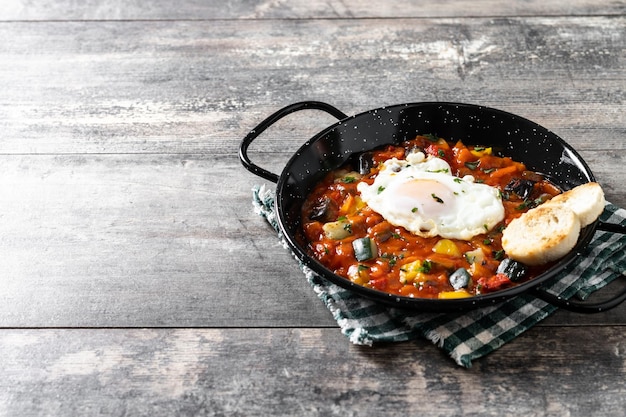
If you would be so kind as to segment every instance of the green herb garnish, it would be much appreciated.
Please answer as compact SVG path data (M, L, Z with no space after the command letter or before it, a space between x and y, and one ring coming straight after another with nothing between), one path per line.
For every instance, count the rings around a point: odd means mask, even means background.
M433 193L431 195L434 200L439 203L442 203L443 205L444 201L443 200Z
M505 251L503 250L498 250L493 252L494 259L499 260L503 259L505 254Z
M418 270L419 272L426 273L430 273L430 272L432 268L432 261L428 260L424 260L421 266Z
M471 170L475 170L478 166L479 165L479 161L476 161L472 162L466 162L464 165Z

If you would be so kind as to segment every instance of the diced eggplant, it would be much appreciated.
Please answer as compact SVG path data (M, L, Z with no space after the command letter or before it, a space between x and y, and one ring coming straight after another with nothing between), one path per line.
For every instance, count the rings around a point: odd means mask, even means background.
M394 234L391 230L385 230L375 235L378 241L381 243L385 242L391 238Z
M463 288L467 288L470 284L471 281L471 277L468 271L464 268L460 268L455 271L449 276L449 281L451 285L455 290L459 290Z
M375 242L368 237L363 238L355 239L352 244L354 251L355 256L358 261L364 261L373 258L377 256L377 247Z
M376 165L373 159L373 152L364 152L359 155L358 160L358 172L362 175L366 175L370 173L370 172Z
M512 192L519 196L521 199L526 200L530 196L532 192L534 187L535 181L530 180L526 179L512 179L505 187L505 192Z
M520 281L526 276L527 272L527 267L523 264L519 262L513 260L509 258L504 258L501 262L496 271L496 274L502 274L507 276L511 281L516 282Z
M309 216L310 220L317 221L326 222L336 217L337 209L336 204L328 197L324 197L317 201L315 205L310 212Z

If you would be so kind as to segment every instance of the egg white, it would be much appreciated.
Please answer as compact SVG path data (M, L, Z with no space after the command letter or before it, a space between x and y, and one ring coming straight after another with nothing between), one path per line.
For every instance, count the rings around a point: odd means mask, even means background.
M384 162L372 185L362 182L357 187L362 199L374 210L395 226L400 226L417 235L425 237L438 236L466 240L490 230L503 219L505 215L499 189L480 183L475 183L473 177L469 176L461 178L453 176L449 164L442 159L432 156L427 157L421 152L408 154L406 160L391 159Z

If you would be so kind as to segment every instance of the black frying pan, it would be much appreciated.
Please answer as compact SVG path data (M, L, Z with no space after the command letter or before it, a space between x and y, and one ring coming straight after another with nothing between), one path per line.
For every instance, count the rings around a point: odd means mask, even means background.
M240 160L250 172L277 184L275 205L279 226L289 246L300 260L319 275L336 284L368 298L394 306L426 311L444 312L466 310L497 303L528 291L550 303L573 311L589 313L603 311L618 305L626 299L626 290L609 300L598 303L589 303L563 300L542 290L540 284L552 277L574 260L589 243L597 229L626 234L626 227L597 221L583 229L573 250L544 273L517 286L474 297L448 300L401 297L361 286L333 273L309 255L296 239L301 222L300 209L304 200L315 185L328 171L338 168L355 155L388 144L396 144L413 138L419 134L435 134L450 141L462 140L466 145L484 145L525 164L528 169L541 173L564 191L595 179L589 167L577 152L562 139L542 126L516 115L490 108L475 105L437 102L404 104L375 109L350 117L327 103L306 101L287 106L268 117L246 136L240 145ZM248 147L262 132L286 115L304 109L315 109L324 111L336 117L340 121L325 129L306 142L290 159L279 176L252 163L247 154Z

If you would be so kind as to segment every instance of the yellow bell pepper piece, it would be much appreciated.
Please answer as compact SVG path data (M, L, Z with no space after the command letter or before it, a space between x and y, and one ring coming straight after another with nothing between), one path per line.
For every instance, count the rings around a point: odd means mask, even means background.
M419 260L417 260L404 265L400 268L399 279L401 283L405 284L417 281L418 282L425 279L425 275L423 272L423 263Z
M457 246L452 240L448 239L441 239L434 245L432 251L436 253L450 256L458 258L462 256L461 252Z
M492 153L492 148L490 147L486 148L482 148L479 150L470 150L470 151L473 155L477 157L481 157L487 155L491 155Z
M444 291L439 293L438 296L439 299L457 299L471 297L470 293L463 289L455 291Z

